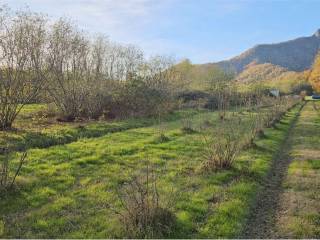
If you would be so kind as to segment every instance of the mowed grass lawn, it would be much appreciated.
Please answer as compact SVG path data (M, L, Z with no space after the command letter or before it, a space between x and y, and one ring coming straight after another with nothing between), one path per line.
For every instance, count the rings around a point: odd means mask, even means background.
M298 111L298 107L294 107L275 128L265 130L265 137L256 142L257 146L242 152L233 168L206 174L202 169L203 157L203 134L210 133L210 129L200 130L202 123L209 119L213 124L213 128L219 128L218 115L214 112L201 112L187 115L196 131L192 133L182 131L181 117L167 119L162 125L152 125L147 121L148 127L139 127L138 123L131 128L116 131L104 132L99 135L71 139L69 143L49 147L32 145L23 145L28 149L28 159L19 176L16 189L0 198L0 236L11 238L93 238L124 237L122 227L113 211L107 206L111 205L116 208L120 206L116 191L122 184L138 174L148 163L157 168L158 179L162 202L175 198L172 210L177 218L177 224L169 237L176 238L200 238L235 237L239 236L245 223L251 205L276 152L285 136L291 122ZM16 161L21 153L12 151L10 158ZM163 142L159 136L162 131L168 139ZM72 131L67 128L62 131ZM31 148L35 146L42 148ZM14 145L15 141L10 142Z

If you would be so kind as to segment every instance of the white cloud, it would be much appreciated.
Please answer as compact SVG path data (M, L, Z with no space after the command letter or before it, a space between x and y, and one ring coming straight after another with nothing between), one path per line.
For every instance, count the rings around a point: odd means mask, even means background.
M132 28L143 28L157 13L162 8L168 5L170 1L166 0L163 1L147 0L81 0L16 0L12 4L9 0L9 6L13 6L16 8L20 8L28 5L31 9L45 12L50 16L56 18L62 16L70 17L88 30L93 31L103 31L110 32L110 35L117 34L121 32L132 31Z
M34 11L38 11L48 14L52 19L56 19L60 17L67 17L75 21L80 28L90 33L102 33L110 37L110 39L119 42L136 44L145 50L148 55L153 54L174 54L180 57L189 57L197 62L209 59L209 54L213 50L205 49L200 44L205 39L198 39L196 44L192 43L192 38L197 38L197 31L207 31L206 27L202 29L195 27L194 22L201 25L201 21L197 22L198 19L211 19L212 16L221 17L234 13L242 9L245 4L243 1L217 0L210 2L210 0L191 0L5 0L11 8L17 9L22 8L27 5ZM196 29L189 29L188 26L192 26Z
M82 29L90 33L102 33L110 37L112 40L124 43L129 43L136 44L145 49L144 43L150 47L150 42L155 41L159 42L158 40L150 39L152 35L148 29L152 28L158 21L161 16L161 12L177 0L15 0L13 1L7 1L9 6L15 9L23 8L28 5L32 10L42 12L48 14L51 18L56 19L60 17L64 17L71 18ZM158 53L162 53L163 48L160 47ZM146 47L146 51L153 48Z

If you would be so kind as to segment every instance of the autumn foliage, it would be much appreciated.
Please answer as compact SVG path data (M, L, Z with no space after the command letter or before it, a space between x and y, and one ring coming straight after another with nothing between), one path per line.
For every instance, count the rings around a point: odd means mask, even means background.
M317 57L315 59L312 69L310 73L309 80L313 87L316 92L320 92L320 53L318 53Z

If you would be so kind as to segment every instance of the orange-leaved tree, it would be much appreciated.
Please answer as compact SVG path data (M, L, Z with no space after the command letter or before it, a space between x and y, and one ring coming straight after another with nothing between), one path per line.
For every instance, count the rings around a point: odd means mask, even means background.
M316 57L309 76L309 81L313 87L313 88L316 92L320 92L320 52L319 52Z

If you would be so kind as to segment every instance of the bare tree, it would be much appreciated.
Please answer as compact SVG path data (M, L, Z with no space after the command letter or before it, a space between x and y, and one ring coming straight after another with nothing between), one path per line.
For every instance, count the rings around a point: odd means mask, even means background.
M173 66L175 62L173 58L166 56L154 56L146 63L145 67L147 71L144 74L144 78L147 86L157 93L156 96L154 94L155 107L155 111L159 118L161 114L171 110L173 108L172 104L175 104L174 98L177 91L183 87L180 77L181 75L177 72Z
M106 46L105 57L105 66L104 71L108 79L122 81L126 80L134 75L138 72L139 68L143 62L143 53L140 49L135 46L131 45L121 45L116 43L110 42L105 42Z
M29 103L37 96L44 85L45 76L45 61L44 61L46 37L46 18L42 15L37 14L27 11L23 12L19 12L15 15L11 14L10 10L2 8L0 20L0 105L0 129L4 130L12 127L12 124L25 104Z
M226 116L226 112L230 105L230 99L232 92L232 87L230 83L232 76L231 74L226 73L222 70L214 71L208 82L208 89L211 93L216 99L216 108L218 109L220 120L224 120Z
M83 104L81 115L90 118L96 119L100 117L104 111L112 101L111 96L112 88L113 84L110 83L114 80L109 79L106 72L107 66L107 60L109 45L110 44L106 37L101 35L96 37L90 45L90 52L87 58L89 63L86 76L87 80L86 88L87 90L86 98Z
M61 19L54 24L50 33L49 44L49 54L48 58L49 74L49 79L50 87L48 89L53 100L67 121L71 121L80 116L82 111L84 102L88 94L87 84L88 86L88 58L90 50L89 43L82 32L78 31L68 20Z

